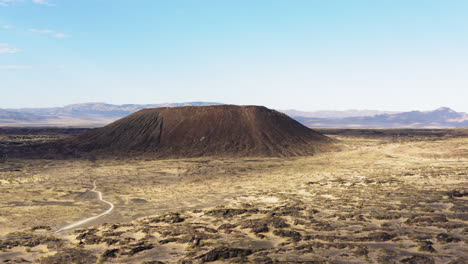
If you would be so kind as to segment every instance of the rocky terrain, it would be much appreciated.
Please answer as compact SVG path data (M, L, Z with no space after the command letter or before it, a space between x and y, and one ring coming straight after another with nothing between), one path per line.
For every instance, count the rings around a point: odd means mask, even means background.
M327 134L340 142L343 150L307 157L281 158L208 158L157 160L138 159L56 160L32 160L10 159L2 163L0 194L0 262L9 263L290 263L466 263L468 258L466 241L468 237L467 187L468 145L466 136L458 131L407 131L396 137L394 131L371 134L370 130L362 134L337 133ZM55 233L60 228L75 221L99 214L107 209L106 204L99 203L95 194L91 192L94 181L106 199L117 206L112 213L76 229Z

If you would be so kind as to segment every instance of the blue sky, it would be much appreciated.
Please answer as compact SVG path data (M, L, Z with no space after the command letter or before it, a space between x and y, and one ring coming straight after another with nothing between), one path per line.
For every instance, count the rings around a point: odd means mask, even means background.
M227 0L112 0L0 0L0 108L60 106L72 103L90 102L127 103L151 103L197 101L213 101L227 103L265 105L272 108L311 110L332 109L427 110L445 106L468 113L468 1L394 0Z

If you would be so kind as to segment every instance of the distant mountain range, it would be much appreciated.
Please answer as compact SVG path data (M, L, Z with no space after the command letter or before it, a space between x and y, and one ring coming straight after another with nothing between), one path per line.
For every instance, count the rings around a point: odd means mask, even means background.
M287 114L307 126L319 128L435 128L464 127L468 126L468 114L455 111L447 107L443 107L432 111L416 111L404 112L369 110L325 111L308 112L293 110L278 110ZM123 117L145 108L191 106L198 106L217 105L221 103L209 102L188 102L182 103L147 104L143 105L137 104L131 104L117 105L102 103L93 103L75 104L62 107L44 108L0 109L0 126L83 126L88 127L99 126L103 126Z
M117 105L102 103L88 103L67 105L63 107L47 108L32 108L10 109L5 109L7 110L22 113L51 117L53 118L58 116L81 117L89 117L93 116L106 117L110 118L115 117L120 118L145 108L169 107L190 106L199 106L216 105L220 103L208 102L188 102L184 103L175 103L153 104L131 104Z
M31 113L24 113L17 111L15 111L0 109L0 124L5 123L14 123L18 121L37 121L43 119L42 117Z
M468 114L455 111L446 107L442 107L432 111L413 111L407 112L379 114L371 116L343 117L341 118L323 118L299 116L292 116L297 120L305 125L310 127L331 128L439 128L460 127L464 127L468 126Z
M314 111L310 112L294 110L278 110L292 117L298 116L299 117L304 117L325 118L337 118L356 117L369 116L373 116L381 114L390 114L401 113L396 111L389 111L367 110L359 110L351 109L353 110L335 111L330 110L328 111Z
M117 105L102 103L88 103L67 105L63 107L45 108L32 108L10 109L0 109L0 126L75 126L96 127L106 125L116 120L131 114L145 108L169 107L190 106L199 106L216 105L220 103L212 102L186 102L184 103L143 104L131 104Z

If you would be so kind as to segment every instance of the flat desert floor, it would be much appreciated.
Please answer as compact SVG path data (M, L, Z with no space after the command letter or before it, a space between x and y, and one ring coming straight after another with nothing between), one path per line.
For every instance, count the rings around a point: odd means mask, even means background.
M468 263L468 135L433 136L429 133L422 135L368 135L335 133L332 137L339 140L340 151L324 153L309 157L287 158L245 158L241 159L211 158L164 160L131 159L109 160L31 160L9 159L0 164L0 263L148 263L387 263ZM99 194L92 191L94 183L102 198L115 206L111 212L75 228L60 230L70 224L103 213L111 206L99 200ZM3 135L1 139L6 142L10 137Z

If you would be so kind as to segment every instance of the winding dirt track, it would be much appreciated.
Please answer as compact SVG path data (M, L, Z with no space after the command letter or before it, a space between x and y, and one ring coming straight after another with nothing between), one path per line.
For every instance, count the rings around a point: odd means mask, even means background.
M114 209L114 204L108 201L104 200L101 192L100 191L96 191L97 186L95 180L93 183L94 188L90 191L97 193L100 201L109 205L110 207L109 209L102 213L96 216L95 216L81 220L66 226L56 231L56 233L57 233L74 228L94 220L99 218L107 214L111 213Z

